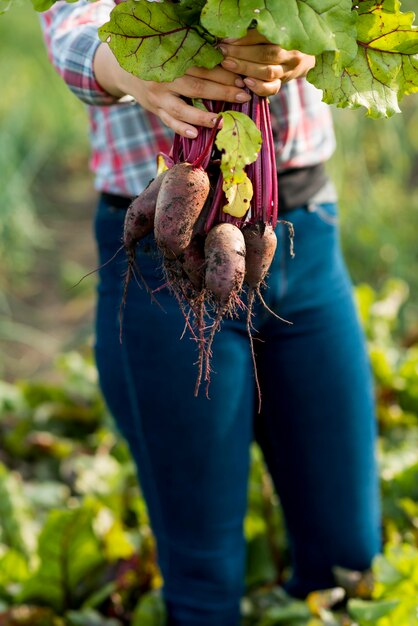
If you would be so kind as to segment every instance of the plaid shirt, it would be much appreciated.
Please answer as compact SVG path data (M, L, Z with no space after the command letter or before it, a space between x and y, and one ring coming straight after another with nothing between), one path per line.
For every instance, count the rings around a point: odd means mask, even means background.
M126 196L136 196L156 174L156 153L169 152L172 140L172 131L163 125L159 118L136 103L128 103L116 99L104 91L96 80L93 71L93 57L100 42L97 32L98 27L107 21L110 11L116 3L112 0L99 0L93 3L82 0L75 4L59 2L41 16L41 23L51 62L75 95L88 105L92 148L91 167L95 174L95 185L98 190ZM276 143L276 156L279 171L318 164L328 159L334 150L335 140L329 106L321 102L321 93L302 78L285 84L277 95L270 98L273 130Z

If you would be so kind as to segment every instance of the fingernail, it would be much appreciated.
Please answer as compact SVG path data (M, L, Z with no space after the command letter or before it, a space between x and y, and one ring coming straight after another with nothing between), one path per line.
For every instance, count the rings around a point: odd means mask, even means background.
M241 78L237 78L235 81L235 86L241 88L245 87L245 83L244 82Z
M245 102L250 100L251 98L252 97L248 94L244 93L240 92L242 93L238 93L235 98L238 102Z
M219 45L218 48L222 53L224 55L228 54L227 53L227 48L225 46Z
M234 69L237 67L237 63L231 59L226 59L222 61L222 66L228 69Z
M198 133L197 132L196 130L187 129L185 132L186 135L191 138L196 138Z
M212 125L215 125L217 123L218 119L216 116L214 119L213 117L211 121Z
M256 83L253 79L247 78L246 79L245 77L244 82L247 86L252 87L256 85Z

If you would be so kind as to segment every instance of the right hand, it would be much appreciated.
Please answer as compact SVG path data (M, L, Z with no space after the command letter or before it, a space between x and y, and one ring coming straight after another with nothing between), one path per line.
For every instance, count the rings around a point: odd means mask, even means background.
M183 76L169 83L161 83L139 79L121 68L107 44L101 44L97 50L94 61L94 71L99 84L107 91L118 98L124 95L131 95L139 104L159 117L163 123L180 135L187 137L196 137L198 133L196 126L213 127L216 121L216 117L214 113L204 111L188 104L182 97L224 101L233 103L249 101L252 97L243 89L244 83L236 74L218 66L214 69L192 68Z

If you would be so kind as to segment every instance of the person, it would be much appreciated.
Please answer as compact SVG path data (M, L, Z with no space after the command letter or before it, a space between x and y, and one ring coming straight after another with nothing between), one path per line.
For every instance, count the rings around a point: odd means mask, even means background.
M285 51L251 30L243 39L222 41L223 62L212 70L193 68L172 83L145 82L121 69L106 43L100 43L96 28L107 20L112 0L71 4L59 2L40 18L51 60L72 91L89 106L92 149L91 164L100 196L95 221L100 263L108 261L120 247L125 209L155 175L155 158L158 151L169 152L174 132L194 138L200 126L213 127L213 115L189 104L192 97L238 102L251 99L251 92L270 97L278 166L280 214L294 224L296 257L291 260L285 226L277 225L278 248L263 295L269 306L293 324L284 324L260 306L255 311L257 369L263 397L260 415L245 318L226 319L214 341L210 400L202 393L194 397L196 346L190 338L183 337L184 319L172 294L164 286L161 264L152 235L138 250L137 262L150 289L158 289L158 307L145 290L130 284L124 313L123 340L119 341L119 313L126 263L118 256L99 271L95 351L101 388L120 432L128 441L137 469L156 539L170 626L238 626L245 565L244 517L246 510L250 443L255 439L261 448L283 508L292 560L292 574L285 587L296 598L334 584L333 566L365 570L380 547L379 496L374 447L376 431L371 375L363 336L353 303L352 288L340 249L336 195L323 167L335 148L331 116L318 91L304 79L315 59L297 51Z

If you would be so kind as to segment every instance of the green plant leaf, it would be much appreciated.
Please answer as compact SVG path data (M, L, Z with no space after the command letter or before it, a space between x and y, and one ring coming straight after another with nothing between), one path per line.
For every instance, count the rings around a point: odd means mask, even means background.
M199 23L201 10L205 4L206 0L180 0L177 4L176 8L176 12L179 18L185 23L191 25L196 25Z
M165 626L167 618L167 615L165 605L160 593L157 591L152 591L143 595L136 607L132 618L131 626Z
M373 601L358 599L349 599L348 606L350 616L357 620L362 624L366 623L371 625L375 624L378 619L388 614L399 604L399 600L391 600Z
M336 51L338 63L345 65L354 58L357 49L355 23L355 14L352 10L352 0L222 0L208 0L202 12L202 25L213 34L221 38L239 38L244 36L250 27L254 27L270 41L279 45L288 50L296 50L315 55L328 51Z
M317 60L316 66L309 72L308 79L324 92L324 101L341 107L356 108L364 106L371 117L389 117L399 111L399 102L404 95L418 92L418 30L414 24L414 13L401 13L399 2L373 4L369 11L362 10L357 21L357 38L359 46L354 60L339 72L335 73L336 62L335 53L325 52Z
M81 611L70 611L65 614L66 620L68 626L123 626L119 619L107 618L96 611L92 609L86 609Z
M0 15L8 11L12 4L14 0L0 0Z
M252 185L244 170L245 166L256 160L262 141L260 132L254 122L246 115L240 112L232 111L227 111L220 114L223 120L223 125L217 134L215 144L222 153L220 168L223 176L223 190L227 199L227 204L222 208L225 212L237 217L243 217L248 210L253 193Z
M34 526L31 520L32 516L32 512L24 495L21 480L19 474L9 471L4 465L0 463L0 542L28 557L33 553L34 545L33 534L34 530Z
M98 30L102 41L107 41L121 66L129 72L146 80L162 81L171 81L184 74L192 66L212 68L222 60L222 54L209 43L193 28L179 19L176 5L166 2L148 2L144 0L128 0L116 6L112 11L109 21Z
M24 581L29 578L30 574L29 569L28 562L24 555L16 550L12 549L8 549L0 558L0 585L1 595L3 595L3 590L8 588L10 586Z
M218 149L222 151L221 168L224 178L230 180L231 184L235 184L241 182L244 178L244 167L249 164L255 161L261 147L261 134L252 120L246 115L240 112L232 111L227 111L220 114L223 120L223 125L217 134L215 142Z
M376 581L374 592L374 597L378 598L397 597L409 589L404 585L405 581L410 581L415 588L414 598L418 598L418 550L413 546L405 543L400 545L386 544L384 554L376 556L373 563L373 570Z
M102 544L102 551L106 557L106 561L114 562L120 559L127 559L133 556L135 548L131 542L128 534L124 529L122 521L116 517L110 509L101 506L98 512L94 526L95 533L100 537Z
M92 508L82 507L75 510L55 510L51 511L39 537L38 551L40 563L38 568L24 586L19 597L20 601L36 601L46 603L57 611L62 612L73 607L76 590L91 573L104 562L101 545L93 530L94 512Z
M272 556L267 533L260 533L251 540L247 542L246 579L246 584L249 588L257 585L274 582L277 578L278 574Z
M31 0L33 6L36 11L41 12L48 10L51 7L55 4L56 0Z
M304 625L312 616L312 614L305 602L297 600L293 600L281 606L274 606L267 608L258 626L273 626L277 625L292 626L296 626L302 622Z

